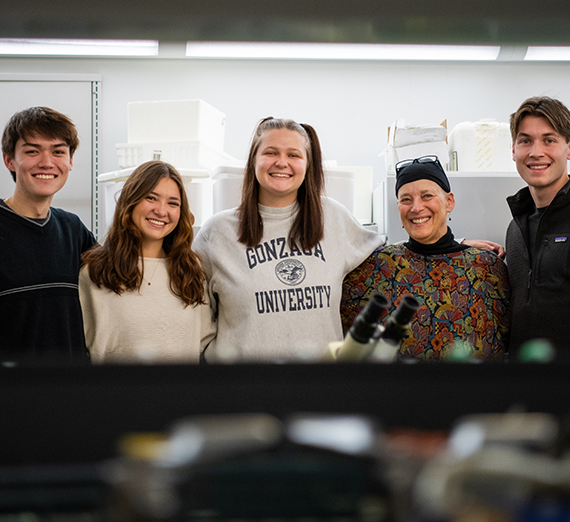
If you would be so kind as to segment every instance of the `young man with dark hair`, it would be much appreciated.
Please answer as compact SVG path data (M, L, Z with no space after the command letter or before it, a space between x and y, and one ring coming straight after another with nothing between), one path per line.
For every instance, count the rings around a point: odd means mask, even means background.
M64 186L73 165L73 155L79 143L75 126L68 117L47 107L33 107L14 114L6 126L2 138L3 159L15 182L14 194L5 199L0 199L0 329L2 336L0 343L0 362L45 363L81 363L90 361L85 344L82 317L78 294L78 278L82 253L95 243L94 237L76 215L50 206L54 195Z
M570 185L567 169L567 162L570 157L570 110L558 100L547 97L528 98L510 118L513 146L513 156L519 175L529 185L507 199L513 218L508 228L506 240L507 262L512 294L512 322L510 340L510 351L516 355L521 345L528 341L539 338L549 340L555 347L564 349L570 346L567 323L570 313Z

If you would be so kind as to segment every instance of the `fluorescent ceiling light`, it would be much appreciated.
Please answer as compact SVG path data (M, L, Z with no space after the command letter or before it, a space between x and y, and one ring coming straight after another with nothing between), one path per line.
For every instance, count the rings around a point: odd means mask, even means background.
M55 39L16 39L0 38L0 55L30 55L53 56L158 56L158 41L117 40Z
M529 46L526 53L524 60L533 61L570 61L570 47L542 46Z
M496 60L500 50L500 46L420 45L362 44L299 43L218 42L187 42L186 56L196 58L285 59L338 60L456 60L460 61L471 60Z

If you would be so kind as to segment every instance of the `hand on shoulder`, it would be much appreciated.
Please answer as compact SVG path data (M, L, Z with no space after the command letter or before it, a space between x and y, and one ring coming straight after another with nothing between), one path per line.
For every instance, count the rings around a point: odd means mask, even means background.
M470 246L476 248L492 251L501 259L505 259L505 251L503 246L497 243L487 240L463 240L462 243Z

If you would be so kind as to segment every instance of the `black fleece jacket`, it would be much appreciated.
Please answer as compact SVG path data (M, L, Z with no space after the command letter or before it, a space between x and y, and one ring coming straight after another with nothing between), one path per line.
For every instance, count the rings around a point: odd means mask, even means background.
M513 217L507 231L506 242L507 262L511 288L511 304L512 320L510 338L510 353L516 355L517 350L524 342L532 339L543 338L550 340L558 348L564 350L570 355L570 180L558 193L541 216L531 257L527 246L528 228L528 216L535 211L535 205L528 187L523 188L516 194L507 198Z

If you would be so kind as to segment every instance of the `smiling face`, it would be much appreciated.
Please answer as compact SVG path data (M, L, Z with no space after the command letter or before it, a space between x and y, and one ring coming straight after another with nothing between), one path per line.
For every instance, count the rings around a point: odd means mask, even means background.
M295 131L284 129L273 129L264 132L260 139L259 145L255 160L255 174L260 186L259 195L259 203L266 206L277 207L289 206L295 202L298 190L305 178L307 167L307 146L302 135Z
M528 115L522 120L519 126L518 132L513 144L513 158L516 163L517 171L524 181L528 184L536 204L540 208L549 205L556 194L565 184L568 180L567 169L567 161L570 157L570 144L556 131L545 117Z
M32 204L36 204L44 202L50 203L54 195L65 185L73 163L68 144L62 140L47 138L37 135L32 135L24 139L20 138L16 143L13 158L4 153L3 155L5 164L8 169L16 174L16 186L14 194L15 199Z
M164 238L174 230L178 224L180 217L181 194L177 184L169 176L161 179L148 195L133 208L132 215L132 221L142 234L143 257L166 257L162 248Z
M447 230L446 215L453 210L455 204L453 193L447 193L435 182L425 179L403 184L398 193L398 208L402 224L410 237L422 244L433 244L446 234Z

